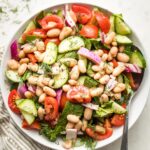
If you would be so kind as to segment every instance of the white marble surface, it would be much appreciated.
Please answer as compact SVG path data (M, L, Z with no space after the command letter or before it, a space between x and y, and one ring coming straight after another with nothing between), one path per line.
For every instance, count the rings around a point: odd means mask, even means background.
M134 30L137 34L142 42L144 47L148 54L150 53L149 50L149 45L150 23L150 1L148 0L93 0L81 0L79 1L86 2L90 2L93 4L101 6L118 13L123 13L125 19L128 23ZM32 14L39 11L41 9L54 3L54 4L59 2L60 0L6 0L0 0L0 9L2 5L3 6L7 6L9 5L12 10L11 10L7 8L4 9L10 12L7 14L1 14L0 12L0 46L4 46L8 43L12 33L14 33L17 28L22 21ZM150 101L149 99L148 101L143 112L140 117L136 123L131 129L129 132L129 150L150 150L150 141L149 143L150 135ZM120 146L120 140L117 140L117 141L101 149L102 150L119 150ZM74 2L76 1L70 0L61 0L62 3L63 2ZM17 5L18 10L15 14L14 12ZM8 15L8 20L4 19L4 15L6 19L6 15Z

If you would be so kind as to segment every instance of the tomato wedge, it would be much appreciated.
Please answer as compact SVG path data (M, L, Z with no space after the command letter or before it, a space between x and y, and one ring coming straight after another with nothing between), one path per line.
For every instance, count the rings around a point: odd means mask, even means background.
M135 90L136 88L137 90L138 85L136 85L132 75L132 73L126 73L127 77L128 77L131 88Z
M101 12L97 12L99 11L95 12L96 19L100 28L101 28L102 32L107 33L109 32L110 28L110 22L108 17L106 16Z
M118 66L118 61L117 63L116 59L114 59L112 60L113 66L114 68Z
M60 108L62 111L65 105L68 100L68 99L65 92L63 92L62 95L60 102Z
M106 133L104 134L100 134L97 132L96 132L91 128L86 128L86 131L87 135L94 139L100 141L98 140L103 140L108 138L112 135L113 131L113 129L111 128L106 128Z
M52 120L56 119L56 118L58 114L58 102L55 98L51 97L46 97L44 103L45 111L46 113L45 120L49 121Z
M46 40L45 38L44 44L45 42L45 46L46 46L48 42L52 42L56 44L57 45L59 45L60 41L58 38L47 38Z
M27 125L29 124L25 121L27 120L23 120L22 123L22 128L30 129L34 129L39 130L41 127L39 122L38 121L34 121L31 125Z
M84 36L82 37L91 38L97 38L98 36L98 27L94 25L90 24L86 24L88 25L83 26L81 30L80 31L80 35Z
M31 60L29 61L33 63L33 64L37 62L38 62L38 61L35 56L34 54L30 53L31 54L27 54L27 57Z
M59 29L63 28L64 24L62 18L56 15L48 15L50 16L45 16L44 18L39 21L39 23L42 27L44 30L48 30L54 28L59 28ZM49 25L49 24L49 22L54 22L57 24L52 27Z
M67 97L69 100L70 101L76 103L89 103L91 100L91 96L88 88L84 86L76 86L72 88L67 92Z
M82 24L86 24L91 18L92 16L92 12L90 8L86 6L82 5L74 4L72 6L72 11L76 14L77 20L78 22Z
M20 111L17 107L15 102L17 98L18 100L19 96L17 92L18 91L14 89L14 90L11 91L8 97L8 104L10 108L14 113L19 114L20 114Z
M120 115L116 114L112 117L111 124L114 126L120 126L124 125L125 121L125 115Z
M37 37L38 38L46 38L47 36L45 30L41 29L36 28L38 29L34 29L27 32L22 35L22 39L25 41L27 36L33 35Z
M32 30L32 33L31 34L40 38L46 38L47 37L46 32L42 29L36 29Z

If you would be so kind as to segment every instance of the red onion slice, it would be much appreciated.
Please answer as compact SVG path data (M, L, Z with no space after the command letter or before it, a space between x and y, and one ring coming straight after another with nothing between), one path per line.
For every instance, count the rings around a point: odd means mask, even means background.
M18 60L18 53L19 55L18 48L18 44L16 39L11 45L10 47L11 53L11 58Z
M82 104L83 106L89 108L93 110L98 110L99 106L99 105L94 104L90 103L85 103L87 104Z

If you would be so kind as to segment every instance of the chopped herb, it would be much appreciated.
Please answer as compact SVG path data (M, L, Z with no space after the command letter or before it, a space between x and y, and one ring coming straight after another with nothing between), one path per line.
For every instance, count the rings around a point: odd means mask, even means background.
M10 10L10 11L14 13L16 13L18 10L18 8L16 7Z
M52 141L55 141L61 132L65 130L65 127L67 123L67 115L71 113L75 115L80 116L83 114L84 108L82 105L78 104L74 104L70 102L67 102L63 111L61 115L60 114L60 119L59 119L57 124L54 129L50 129L52 128L50 126L45 124L43 125L42 126L41 131L40 133L44 135L49 139Z

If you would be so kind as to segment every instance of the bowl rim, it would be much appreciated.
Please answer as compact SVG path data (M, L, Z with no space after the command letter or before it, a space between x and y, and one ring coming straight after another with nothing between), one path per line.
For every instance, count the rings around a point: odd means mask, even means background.
M22 29L24 25L28 22L35 16L42 11L51 8L61 6L67 4L74 4L72 3L79 4L83 4L92 6L92 7L97 5L93 3L92 5L91 2L82 2L76 1L78 2L56 2L53 4L49 4L48 6L42 7L36 11L34 12L28 17L20 24L12 35L9 39L7 46L3 53L0 66L0 72L2 72L3 69L2 68L3 64L5 61L5 56L7 51L10 47L10 43L12 43L13 39L17 33L18 33L20 29ZM27 137L28 137L34 141L41 144L41 145L45 146L49 148L52 148L57 149L57 145L56 147L52 145L52 147L50 147L41 142L36 139L35 139L30 135L29 134L24 132L22 128L15 122L13 117L12 116L12 112L7 107L4 100L5 96L2 91L3 91L3 88L1 83L0 87L2 96L2 99L7 110L11 118L15 124L18 130L22 133ZM146 53L145 49L138 36L134 31L131 27L133 35L137 38L136 39L143 51L142 52L147 63L147 68L145 70L144 76L142 80L142 86L141 84L140 89L142 88L144 80L145 80L146 73L149 74L149 69L150 65L148 63L148 55L146 55L147 51ZM150 90L150 83L148 83L148 91L146 99L144 104L143 107L139 113L139 114L131 125L129 122L129 129L131 129L138 119L142 113L143 110L145 106L148 99L148 94ZM101 148L110 144L114 142L119 139L122 135L123 134L118 134L116 138L111 140L99 147L96 147L96 149L99 148ZM114 14L114 11L111 11L111 10L104 7L105 6L100 6L100 4L96 6L109 13L110 13ZM0 77L2 77L2 73L0 75ZM0 78L1 81L3 79L1 78Z

